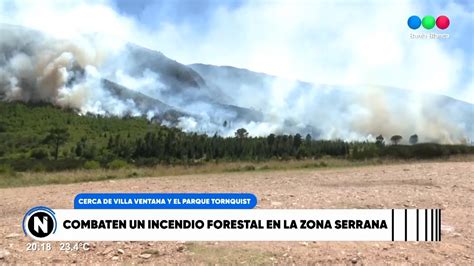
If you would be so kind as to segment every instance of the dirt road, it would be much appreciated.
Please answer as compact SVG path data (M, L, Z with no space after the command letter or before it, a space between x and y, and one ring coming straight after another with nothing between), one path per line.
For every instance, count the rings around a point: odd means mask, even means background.
M135 263L258 264L327 263L350 264L413 263L448 263L474 265L473 231L474 213L474 162L447 162L443 163L426 163L317 170L303 170L272 172L255 172L146 178L75 184L6 189L0 189L0 263L89 263L93 262L122 263ZM425 243L381 242L220 242L213 243L143 242L108 242L92 243L90 251L70 252L60 252L54 243L55 252L25 252L29 239L23 236L20 223L25 211L33 206L44 205L53 208L72 208L74 196L82 192L252 192L259 198L258 208L443 208L442 232L443 236L442 242Z

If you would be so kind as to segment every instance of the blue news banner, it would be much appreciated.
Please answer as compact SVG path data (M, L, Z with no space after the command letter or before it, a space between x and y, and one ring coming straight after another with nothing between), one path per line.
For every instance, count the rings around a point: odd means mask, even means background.
M77 209L251 209L255 207L257 203L257 199L255 195L248 193L81 193L76 196L74 200L74 208Z

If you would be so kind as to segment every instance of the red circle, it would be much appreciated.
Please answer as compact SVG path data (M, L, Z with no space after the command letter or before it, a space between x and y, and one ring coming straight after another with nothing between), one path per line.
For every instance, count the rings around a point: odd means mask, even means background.
M449 27L450 23L450 21L448 17L443 15L441 16L439 16L436 20L436 24L438 28L443 30Z

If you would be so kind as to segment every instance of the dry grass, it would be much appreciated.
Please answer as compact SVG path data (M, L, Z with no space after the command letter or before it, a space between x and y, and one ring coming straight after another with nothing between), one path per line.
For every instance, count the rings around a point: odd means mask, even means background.
M86 169L55 172L26 172L0 173L0 187L17 187L41 185L54 184L64 184L107 180L116 179L122 179L138 177L151 177L185 175L217 173L229 172L262 171L274 170L281 171L295 169L318 169L346 167L354 167L387 164L402 164L420 162L415 160L407 161L399 160L377 159L362 161L356 161L326 157L315 160L310 159L302 160L289 160L287 161L275 160L259 162L222 162L218 163L212 162L189 166L183 165L158 165L154 167L129 168L112 170L108 169L84 170ZM441 159L438 161L474 161L474 156L453 156L448 159Z

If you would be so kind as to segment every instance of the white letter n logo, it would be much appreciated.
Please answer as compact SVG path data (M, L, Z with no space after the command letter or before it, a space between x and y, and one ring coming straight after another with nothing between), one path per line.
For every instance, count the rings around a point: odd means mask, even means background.
M40 220L39 217L35 216L34 219L34 230L37 232L39 232L39 228L41 228L41 230L43 233L47 233L48 231L48 218L47 216L43 217L43 221Z

